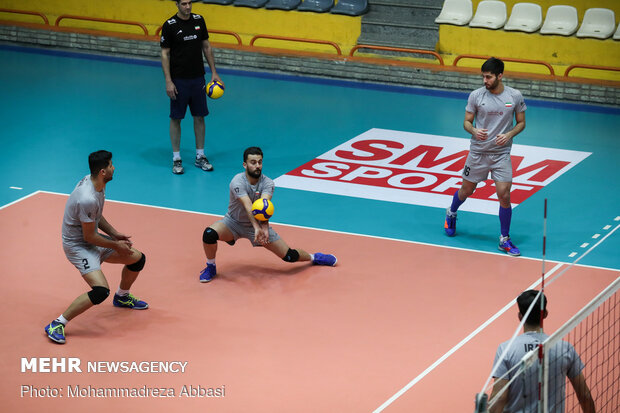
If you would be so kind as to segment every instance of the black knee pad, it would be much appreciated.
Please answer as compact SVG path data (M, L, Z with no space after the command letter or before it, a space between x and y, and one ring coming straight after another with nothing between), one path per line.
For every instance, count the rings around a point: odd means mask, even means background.
M206 244L215 244L219 238L219 236L217 232L210 227L207 227L203 233L203 242Z
M140 253L142 254L140 259L134 263L132 264L126 265L129 270L135 272L139 272L144 268L146 259L144 253Z
M108 288L100 286L95 286L87 293L89 298L94 305L97 305L104 301L109 295L110 291Z
M298 251L294 249L291 249L289 248L286 254L282 259L286 262L294 262L298 261L300 256Z

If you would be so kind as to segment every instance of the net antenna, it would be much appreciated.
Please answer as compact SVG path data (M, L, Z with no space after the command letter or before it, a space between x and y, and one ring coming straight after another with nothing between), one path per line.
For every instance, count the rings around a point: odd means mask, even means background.
M542 296L544 297L545 286L545 282L546 244L547 220L547 197L544 200L544 210L543 227L542 250L542 267L541 286ZM540 332L544 331L543 330L544 310L544 301L545 300L541 299L540 304Z

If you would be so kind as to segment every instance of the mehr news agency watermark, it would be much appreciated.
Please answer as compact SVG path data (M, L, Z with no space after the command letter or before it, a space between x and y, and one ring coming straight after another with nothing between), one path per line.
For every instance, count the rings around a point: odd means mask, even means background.
M21 398L158 398L162 397L171 398L223 398L227 395L225 385L217 386L204 386L200 384L186 384L175 387L125 386L121 385L107 386L94 386L87 384L81 384L58 386L49 385L41 386L36 386L29 384L21 384L19 390ZM61 358L39 357L28 358L21 357L21 373L79 373L122 374L136 373L141 374L160 374L164 373L181 374L186 372L188 361L88 361L83 364L81 359L73 357Z

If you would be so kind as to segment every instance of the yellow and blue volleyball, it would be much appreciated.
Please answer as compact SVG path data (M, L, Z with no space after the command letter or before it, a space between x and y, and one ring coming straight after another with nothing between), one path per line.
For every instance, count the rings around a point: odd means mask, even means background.
M257 220L261 221L265 221L269 220L272 216L274 212L274 206L272 202L268 199L262 198L258 198L252 205L252 214Z
M213 81L209 83L208 84L206 88L206 92L209 97L213 99L217 99L221 97L224 93L224 88L223 84L218 81Z

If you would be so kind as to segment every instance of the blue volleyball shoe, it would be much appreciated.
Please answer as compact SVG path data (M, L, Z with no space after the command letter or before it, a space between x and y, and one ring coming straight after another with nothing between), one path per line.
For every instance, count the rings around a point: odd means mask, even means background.
M199 276L199 281L203 283L210 282L216 275L216 265L207 263L207 265L201 272Z
M148 308L148 304L146 302L142 301L138 298L129 293L129 294L122 296L115 293L113 300L113 304L115 307L128 308L138 310L143 310Z
M452 212L451 211L449 207L446 212L446 215L444 227L446 235L451 237L455 236L456 228L456 224L457 214Z
M45 327L45 331L49 339L55 342L60 344L64 344L66 340L65 341L64 329L65 325L55 320L49 324Z
M500 242L498 248L501 251L505 251L508 255L513 256L517 256L521 255L520 251L511 241L509 236L504 237L500 235Z
M312 262L314 265L335 266L337 262L337 258L334 255L330 254L326 254L318 253L318 252L313 254L313 258Z

